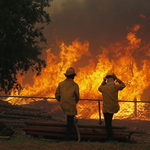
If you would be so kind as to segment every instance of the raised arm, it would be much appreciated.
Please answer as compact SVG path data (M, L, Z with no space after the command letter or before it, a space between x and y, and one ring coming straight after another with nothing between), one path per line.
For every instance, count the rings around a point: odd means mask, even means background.
M115 80L119 83L120 87L120 91L121 90L126 87L125 86L124 82L117 78L115 74L113 74L113 76L114 80Z
M98 90L101 92L100 88L102 88L100 87L106 84L106 78L107 77L103 78L103 81L99 87Z

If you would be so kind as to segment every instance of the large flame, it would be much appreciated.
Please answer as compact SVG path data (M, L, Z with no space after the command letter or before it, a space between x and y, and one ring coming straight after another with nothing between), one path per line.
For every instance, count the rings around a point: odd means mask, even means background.
M125 89L119 93L119 100L128 100L133 101L135 98L140 101L141 94L143 93L144 89L147 89L150 85L150 60L144 59L140 59L140 64L138 60L140 55L150 56L150 48L149 44L142 45L141 39L136 38L136 32L141 28L140 25L136 25L132 28L131 28L125 40L117 43L111 44L107 47L100 47L102 53L95 57L92 56L89 51L89 44L88 40L83 43L77 40L73 41L72 45L66 46L64 42L61 43L59 56L55 56L55 55L51 53L51 49L47 49L47 68L43 69L40 76L34 76L34 84L31 86L27 84L20 92L20 96L35 96L54 97L54 94L59 82L65 79L64 73L68 67L74 67L77 72L77 76L75 78L75 82L77 82L79 86L80 90L80 98L89 99L97 99L102 98L101 94L98 92L98 88L107 72L110 71L114 72L126 85ZM120 107L122 108L119 113L116 114L116 118L123 116L124 118L128 117L133 113L134 109L134 103L120 103ZM84 116L86 118L94 118L98 119L98 112L94 109L90 111L90 115L84 115L85 107L84 102L80 102L77 106L83 109L79 109L79 113L78 117L81 118ZM80 67L79 63L78 63L83 56L89 57L89 63L84 67ZM18 101L18 98L8 98L7 100L13 104L17 102L21 104L32 102L29 100L24 100ZM142 112L144 108L144 104L138 104L137 106ZM94 102L89 102L89 110L94 104ZM18 93L13 93L13 91L11 95L18 95Z

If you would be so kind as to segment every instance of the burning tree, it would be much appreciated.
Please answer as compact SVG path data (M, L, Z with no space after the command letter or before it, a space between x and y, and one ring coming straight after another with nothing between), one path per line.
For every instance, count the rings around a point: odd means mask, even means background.
M50 20L50 18L49 14L45 11L44 12L44 7L49 7L51 3L47 0L0 0L0 21L1 19L0 28L0 46L1 44L0 51L0 88L1 92L2 90L6 92L7 93L13 86L16 83L17 79L16 74L17 76L18 72L22 75L30 69L32 69L32 71L36 70L38 75L41 71L42 67L45 67L46 65L45 61L41 59L37 57L41 54L41 50L44 48L39 46L40 41L41 42L45 42L46 44L46 39L43 34L42 29L44 29L44 27L37 27L36 24L38 23L42 24L45 23L49 24Z

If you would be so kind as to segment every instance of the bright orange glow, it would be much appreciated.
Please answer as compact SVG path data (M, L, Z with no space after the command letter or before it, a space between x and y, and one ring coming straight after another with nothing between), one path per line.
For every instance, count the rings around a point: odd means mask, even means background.
M133 47L135 52L135 48L138 48L141 43L141 39L137 39L136 37L136 33L135 32L141 27L139 25L135 25L131 30L133 31L131 33L130 31L127 35L127 39L130 41L130 45L131 44L129 48L132 49L130 48ZM132 45L132 46L131 46L131 45Z
M140 14L141 19L142 18L146 18L146 16L142 14Z
M134 58L134 53L137 54L141 52L146 53L146 55L150 55L150 49L149 45L143 46L142 47L141 40L136 38L136 32L140 27L140 25L136 25L130 30L132 31L128 33L125 41L112 44L107 47L101 47L102 53L97 56L93 58L89 51L89 44L88 40L83 43L77 40L73 41L72 45L66 46L65 43L61 43L59 56L55 56L51 53L51 49L47 49L47 68L43 69L40 76L34 76L34 82L33 86L25 85L23 89L20 93L20 96L37 96L54 97L54 94L59 82L65 79L64 73L68 67L74 67L77 72L77 76L75 78L75 82L77 82L80 88L80 98L89 99L95 99L102 98L101 94L99 93L98 88L100 85L107 72L110 71L114 72L126 85L125 89L119 93L119 99L122 100L131 100L131 101L135 99L140 100L141 95L145 89L147 89L150 85L150 60L142 59L140 70L137 64L137 59ZM92 105L94 107L95 103L90 101L90 104L85 106L84 102L80 102L78 105L79 110L78 111L78 118L89 118L98 119L98 112L93 109L91 110ZM120 103L121 110L116 114L115 113L115 118L128 118L134 111L134 103ZM89 63L85 67L81 67L78 63L82 56L86 56L92 59L89 59ZM137 109L144 112L144 104L138 104ZM32 100L22 100L17 103L19 104L30 103ZM8 98L13 105L18 99L16 98ZM90 110L90 114L84 115L86 109L86 112ZM15 95L13 91L11 95Z

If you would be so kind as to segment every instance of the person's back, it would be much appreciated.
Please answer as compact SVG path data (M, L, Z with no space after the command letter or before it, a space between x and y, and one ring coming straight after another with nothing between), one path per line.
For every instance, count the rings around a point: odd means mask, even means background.
M108 72L102 83L98 89L102 94L103 98L103 111L105 122L105 123L107 134L108 139L113 139L112 122L113 114L118 112L120 108L118 102L118 91L123 89L125 86L125 85L121 80L116 77L114 73L110 72ZM116 84L114 83L115 79L117 83L118 81L118 84Z
M65 115L66 113L67 117L67 124L65 136L65 140L67 140L67 141L71 139L71 135L73 124L73 120L75 115L77 115L76 103L77 104L79 100L79 88L78 84L73 81L74 77L76 74L74 68L70 67L71 68L68 68L65 74L66 78L67 77L64 81L60 82L56 90L55 95L56 99L60 102L60 105Z
M78 90L79 88L77 84L73 81L74 80L70 78L66 78L65 80L59 83L59 90L60 90L59 92L61 93L60 104L63 111L66 115L75 115L77 114L76 105L77 101L78 103L79 97L79 90ZM56 94L57 96L57 91Z
M102 94L103 98L103 112L114 113L118 112L119 111L118 96L118 91L123 89L125 86L123 82L121 80L120 84L108 84L106 83L105 85L101 85L99 88L99 90ZM118 80L119 82L119 79Z

